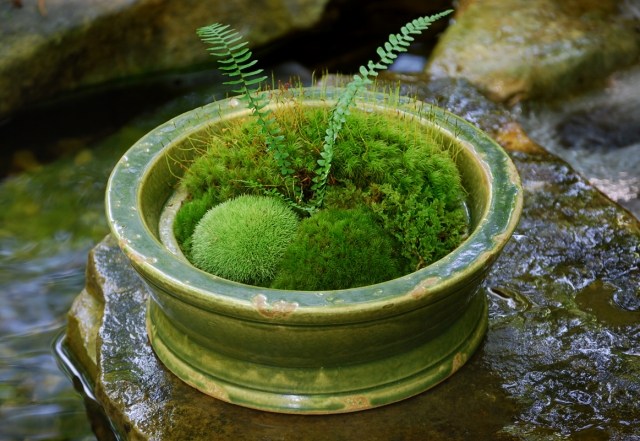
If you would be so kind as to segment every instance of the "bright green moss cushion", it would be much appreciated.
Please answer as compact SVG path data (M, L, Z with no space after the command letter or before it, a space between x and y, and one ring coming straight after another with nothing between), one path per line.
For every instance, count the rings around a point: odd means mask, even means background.
M273 278L284 251L295 234L298 222L297 216L285 203L278 199L264 196L244 195L224 202L210 209L202 218L195 228L192 239L192 262L201 269L224 278L244 283L259 285L267 283Z

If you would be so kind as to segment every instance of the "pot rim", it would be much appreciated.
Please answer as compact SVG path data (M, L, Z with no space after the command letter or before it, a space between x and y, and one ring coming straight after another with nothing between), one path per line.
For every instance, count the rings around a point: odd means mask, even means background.
M440 300L451 287L462 284L466 285L470 274L481 274L495 260L517 226L522 209L523 197L519 176L514 164L504 150L486 134L462 118L430 104L401 97L399 106L391 107L384 104L385 94L366 91L359 93L360 107L397 110L419 118L423 124L437 125L474 155L490 188L489 199L485 212L468 238L448 255L426 267L396 279L358 288L321 291L280 290L249 285L231 281L204 272L167 250L150 229L141 212L140 193L152 167L158 161L164 161L163 150L212 125L212 119L233 118L247 113L247 109L239 109L237 97L221 100L184 113L151 130L133 145L120 159L111 173L106 189L106 212L109 226L120 247L146 282L183 301L198 307L230 315L292 320L305 317L334 317L337 313L353 320L370 320L374 316L395 314ZM329 104L342 89L312 87L292 91L306 101L315 99Z

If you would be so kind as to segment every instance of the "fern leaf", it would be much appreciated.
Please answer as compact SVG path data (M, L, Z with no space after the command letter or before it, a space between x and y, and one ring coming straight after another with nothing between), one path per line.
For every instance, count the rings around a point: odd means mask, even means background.
M262 69L258 69L253 71L246 73L248 72L242 72L243 77L249 77L257 75L263 72L263 70ZM267 77L264 77L259 79L261 82L262 80ZM237 67L242 68L242 66L239 66ZM248 81L252 81L254 80L250 80Z
M384 48L386 51L386 57L391 58L396 58L393 53L393 47L391 43L387 41L387 42L384 43Z
M239 64L239 65L246 62L250 60L252 56L252 54L249 50L245 53L247 54L239 55L235 61L235 62Z
M259 91L260 85L268 77L259 75L263 73L262 69L251 69L257 64L257 60L251 60L252 53L240 34L228 25L222 25L218 23L198 29L197 33L204 42L211 45L210 51L213 55L224 58L218 60L220 72L232 79L223 84L240 86L232 91L240 94L243 101L247 102L248 107L252 110L262 128L267 144L267 150L273 150L279 154L276 158L277 163L285 175L294 173L288 167L292 164L282 155L284 151L283 138L276 135L280 132L274 119L265 108L268 103L253 95Z
M383 70L392 64L400 52L405 52L414 39L409 34L419 34L428 28L430 24L453 11L449 10L438 14L413 20L402 27L399 34L391 34L383 46L375 49L380 58L378 62L369 61L366 66L361 66L353 78L337 101L330 115L329 122L321 154L321 159L317 160L318 167L315 171L313 182L314 199L311 204L315 209L319 208L323 202L327 180L330 173L333 150L339 133L345 121L344 115L348 112L348 108L352 105L358 91L366 85L372 83L371 77L377 76L379 70Z
M236 51L239 49L244 47L249 43L245 41L243 42L242 42L237 45L233 46L229 48L229 51L233 53L236 53L236 56L241 55ZM242 38L241 37L237 37L239 38L233 40L233 42L238 41ZM228 41L225 43L228 44L232 42Z

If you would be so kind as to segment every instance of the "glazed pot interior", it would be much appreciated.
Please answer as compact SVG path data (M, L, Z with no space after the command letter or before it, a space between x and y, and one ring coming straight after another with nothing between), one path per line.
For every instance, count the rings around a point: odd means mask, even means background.
M187 134L173 140L148 168L142 178L139 191L146 196L140 199L140 208L146 226L156 239L166 244L176 240L168 237L173 233L161 234L159 226L161 217L164 211L175 211L176 206L169 210L166 203L174 196L172 203L180 203L181 197L175 198L174 194L185 171L198 153L194 145L206 143L206 137L215 128L210 125L203 125L194 128ZM491 185L489 171L471 152L471 146L443 128L439 128L442 137L446 139L445 145L458 149L454 157L461 174L463 186L467 194L466 203L470 219L470 231L473 232L486 212L490 202L491 192ZM235 114L226 115L226 119L247 117L247 111L240 111ZM420 123L436 127L426 119L422 119ZM167 229L171 229L171 225L167 225Z
M365 92L358 106L364 110L402 113L425 125L433 126L457 150L454 156L460 170L463 185L466 190L471 234L460 246L443 258L422 269L394 280L366 287L323 292L311 297L306 291L269 290L268 297L298 305L295 315L316 320L325 313L328 304L332 311L339 307L353 320L390 313L382 305L393 303L393 308L414 308L411 298L406 296L407 292L426 292L427 283L431 302L435 302L456 286L465 286L470 273L475 278L481 277L507 241L516 225L522 207L522 198L517 171L504 151L484 133L463 120L436 107L401 99L399 106L389 107L384 95ZM107 213L112 231L135 268L148 282L158 284L162 292L186 292L185 301L204 308L222 308L226 313L255 315L256 300L264 289L226 280L201 271L167 246L159 226L168 201L176 193L180 178L198 150L193 148L194 143L203 142L220 121L248 116L249 111L232 104L235 100L224 100L183 114L151 131L130 149L114 169L107 189ZM303 89L301 99L305 106L327 106L340 93L339 89ZM163 223L164 230L172 231L170 218ZM223 302L212 302L213 297L228 299Z

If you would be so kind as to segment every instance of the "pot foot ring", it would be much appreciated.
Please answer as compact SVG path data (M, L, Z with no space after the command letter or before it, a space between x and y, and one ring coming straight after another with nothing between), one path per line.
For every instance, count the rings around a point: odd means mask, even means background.
M385 358L344 366L306 367L295 368L266 365L229 357L198 345L171 325L171 321L152 299L149 303L147 318L148 333L153 349L166 367L189 385L217 399L246 407L281 413L314 414L344 413L372 408L396 402L423 392L443 381L460 368L480 345L487 329L488 313L486 298L481 291L470 300L467 308L447 330L421 345ZM189 360L197 360L196 366Z

